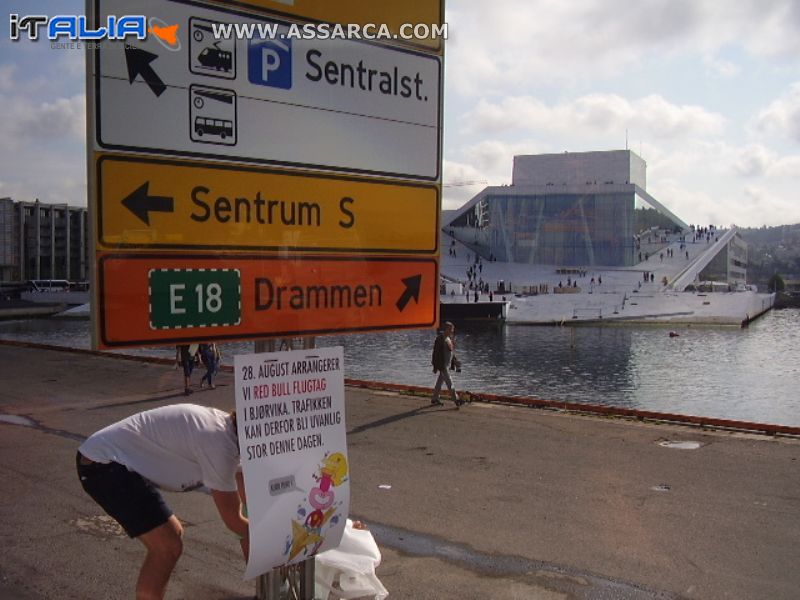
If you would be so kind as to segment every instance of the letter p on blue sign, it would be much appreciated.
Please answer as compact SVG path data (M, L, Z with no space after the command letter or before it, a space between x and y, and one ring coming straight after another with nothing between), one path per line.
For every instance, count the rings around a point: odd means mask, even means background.
M292 69L291 40L271 39L267 40L257 39L250 39L248 45L248 79L252 84L288 89L292 88Z

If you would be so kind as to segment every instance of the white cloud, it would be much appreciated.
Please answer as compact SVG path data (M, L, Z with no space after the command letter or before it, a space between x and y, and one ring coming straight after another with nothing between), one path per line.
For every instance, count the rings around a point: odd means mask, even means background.
M800 204L794 201L797 179L800 175L800 156L780 156L772 149L759 145L741 147L722 142L698 142L686 144L679 151L661 150L648 156L648 191L686 222L691 223L726 225L732 223L744 226L756 226L800 222ZM742 178L747 178L747 185L742 185Z
M754 223L772 226L794 222L798 222L800 218L796 205L780 192L766 187L751 185L745 187L741 194L741 202L738 202L735 212L731 215L735 223L743 226Z
M0 122L0 136L8 142L0 150L0 163L2 167L2 182L0 186L0 196L8 196L18 200L31 201L37 198L47 203L66 203L77 206L86 205L85 156L85 100L83 95L42 100L0 92L0 103L4 108L4 117Z
M37 138L52 140L65 136L72 137L77 140L85 138L85 97L81 95L70 98L57 98L51 101L45 101L35 105L26 104L18 99L10 101L10 111L6 125L15 139Z
M68 138L82 141L85 137L85 123L86 103L84 91L68 95L64 94L64 87L58 79L52 78L48 81L39 70L24 69L13 63L0 64L0 104L3 108L3 118L0 122L0 134L7 140L15 140L14 148L7 147L5 152L18 152L20 143L39 140L56 141L60 138ZM74 55L80 53L70 52L67 57L57 54L46 61L47 70L55 68L55 73L63 74L61 67L75 63ZM71 88L74 83L70 78Z
M443 164L443 208L446 210L458 208L470 199L482 189L488 185L485 172L469 164L445 160Z
M725 79L733 78L740 74L741 68L736 64L730 61L711 55L705 55L703 58L703 63L706 67L707 70L712 76Z
M676 215L688 224L700 224L704 225L713 224L722 225L720 218L725 218L727 210L720 210L719 204L715 200L713 194L706 190L687 186L684 178L664 177L648 188L655 198L662 202Z
M662 56L691 56L699 53L718 74L730 76L737 70L731 63L717 56L729 46L735 44L753 56L794 60L800 52L800 4L794 0L738 0L734 3L715 0L642 0L632 3L626 0L530 0L523 2L512 0L494 0L489 6L482 0L460 0L447 11L450 36L448 44L448 72L455 90L463 94L480 94L486 90L533 80L545 83L578 81L612 75Z
M66 203L77 206L86 205L86 184L85 121L86 117L84 52L77 50L55 50L47 43L0 41L0 104L3 110L3 117L0 121L0 136L6 142L0 149L0 196L10 196L17 200L31 201L37 198L46 203ZM58 6L66 10L62 1Z
M769 174L778 177L784 177L794 179L800 178L800 155L794 155L780 158L770 165Z
M10 167L0 184L0 197L10 197L18 201L33 201L37 198L46 203L68 204L72 206L87 206L87 191L85 171L85 158L77 153L62 158L49 154L44 154L35 159L25 156L7 163Z
M758 114L753 124L756 131L788 137L800 143L800 83L795 83L790 86L789 90L773 102Z
M690 224L726 226L736 224L740 226L766 225L775 225L800 220L800 211L789 202L781 191L768 187L752 185L734 189L723 195L704 189L694 188L687 184L686 178L659 181L654 193L655 197L662 201L678 216Z
M740 150L738 160L732 165L735 172L746 177L752 177L764 175L775 160L774 155L766 148L760 144L755 144L746 147Z
M549 106L538 99L529 96L507 97L497 103L481 98L475 108L461 117L465 131L498 131L521 130L557 132L563 133L580 131L603 134L622 131L629 127L657 138L677 138L691 136L718 134L723 130L726 121L723 116L698 106L672 104L659 95L652 95L632 101L615 94L590 94L559 105Z
M746 4L740 19L736 24L742 36L741 40L747 49L754 54L762 56L795 61L800 53L800 37L797 32L800 27L800 5L794 0L770 0L766 2L760 2L756 0L749 0ZM728 3L722 3L726 9Z
M484 140L471 145L462 152L462 156L484 174L484 178L488 178L492 185L499 185L505 183L510 183L514 155L540 153L549 151L548 147L534 141L509 142L493 139L491 140Z
M738 175L749 178L760 177L775 180L791 181L800 178L800 155L786 155L782 156L775 151L760 144L752 144L741 148L730 149L725 154L724 159L730 163L732 171Z

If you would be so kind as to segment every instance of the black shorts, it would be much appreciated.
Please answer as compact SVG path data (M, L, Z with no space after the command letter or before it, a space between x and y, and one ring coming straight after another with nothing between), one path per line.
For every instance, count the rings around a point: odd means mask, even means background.
M103 509L106 513L115 519L131 538L135 538L165 523L173 514L156 488L137 473L130 471L124 466L116 462L80 465L81 453L76 456L77 471L82 487Z

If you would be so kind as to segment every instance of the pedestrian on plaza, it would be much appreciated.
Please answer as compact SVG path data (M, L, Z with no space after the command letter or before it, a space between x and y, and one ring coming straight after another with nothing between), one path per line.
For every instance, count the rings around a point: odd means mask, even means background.
M199 345L198 353L202 364L206 367L206 372L201 379L200 387L203 388L206 380L210 389L216 389L213 380L219 370L219 363L221 355L215 343L204 343Z
M434 345L431 362L433 368L433 372L438 374L431 401L431 405L442 405L443 403L439 398L442 385L446 384L451 397L457 409L463 404L454 388L449 370L453 368L460 373L460 363L455 356L454 325L450 321L444 323L444 329L438 332Z
M235 412L227 413L218 409L190 404L179 404L154 409L132 415L93 434L80 446L76 458L77 471L82 487L104 511L118 522L130 537L139 540L147 550L136 584L136 599L163 599L170 576L183 550L183 527L158 490L189 491L204 486L209 489L220 517L229 530L238 536L245 561L249 553L249 523L242 513L243 481L239 470L240 460Z
M175 362L183 369L184 383L184 395L190 395L193 391L190 386L190 378L193 371L196 360L197 345L183 344L176 346L176 355Z

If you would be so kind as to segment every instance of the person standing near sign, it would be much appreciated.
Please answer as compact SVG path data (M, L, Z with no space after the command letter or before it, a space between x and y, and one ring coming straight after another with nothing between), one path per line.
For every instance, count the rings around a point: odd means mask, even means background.
M177 365L181 366L183 371L184 383L184 395L189 395L194 392L190 387L189 381L195 364L195 356L197 352L197 345L192 345L184 344L176 346L176 356L175 360Z
M458 409L463 403L458 396L458 395L453 385L449 370L453 362L455 345L454 340L455 326L449 321L444 323L444 330L438 333L434 345L431 362L434 373L438 372L438 377L434 389L433 396L431 402L432 405L441 405L443 404L439 397L440 391L443 384L446 384L452 399Z
M154 409L132 415L93 434L79 448L76 458L77 470L82 487L104 510L120 524L130 537L140 540L147 550L136 585L136 599L162 599L171 574L183 550L183 528L160 494L159 488L174 491L189 491L205 486L209 489L220 516L227 528L238 536L245 559L249 553L249 523L242 513L243 479L237 475L240 462L235 412L227 413L218 409L190 404L179 404Z
M201 361L206 368L206 372L201 379L200 386L202 389L207 381L210 389L215 389L213 379L219 369L218 365L221 357L220 353L215 343L204 343L199 345L198 353Z

